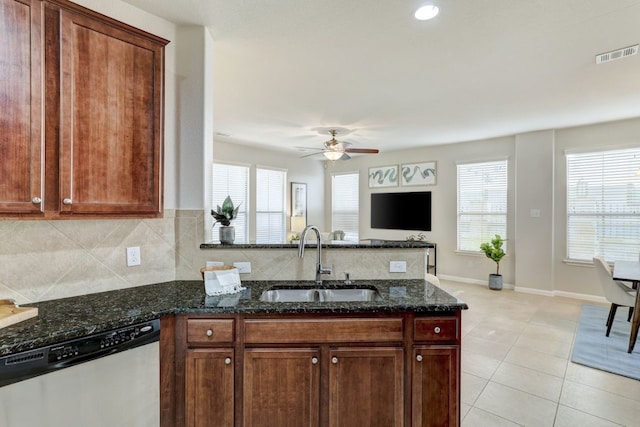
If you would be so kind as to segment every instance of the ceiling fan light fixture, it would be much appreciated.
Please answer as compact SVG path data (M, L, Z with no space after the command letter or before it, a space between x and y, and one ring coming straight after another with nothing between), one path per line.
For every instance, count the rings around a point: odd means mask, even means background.
M438 7L434 5L425 5L416 10L414 15L416 19L421 20L429 20L433 18L438 15L439 11Z
M340 159L343 155L345 153L338 151L324 151L324 153L323 153L326 158L332 161L334 161Z

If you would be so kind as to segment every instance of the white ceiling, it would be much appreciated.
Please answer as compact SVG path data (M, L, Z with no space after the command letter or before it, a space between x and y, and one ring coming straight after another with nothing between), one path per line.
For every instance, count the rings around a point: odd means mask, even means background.
M209 26L214 40L214 124L216 133L230 135L219 139L293 150L295 146L321 146L326 139L315 129L339 126L353 131L343 139L359 147L375 147L383 151L470 140L640 116L640 54L596 66L594 55L640 43L640 0L432 0L442 11L433 21L418 21L413 18L414 10L426 0L127 0L126 2L177 23Z

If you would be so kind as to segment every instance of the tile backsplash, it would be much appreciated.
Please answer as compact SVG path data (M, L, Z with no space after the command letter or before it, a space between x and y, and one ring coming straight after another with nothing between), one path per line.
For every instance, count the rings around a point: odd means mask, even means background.
M175 280L201 280L199 269L209 260L221 261L229 265L236 261L247 261L252 263L252 272L241 277L246 280L313 280L315 267L315 251L310 248L303 259L298 259L296 248L278 249L222 249L202 250L198 247L204 240L204 210L167 210L162 219L76 220L34 221L30 220L0 221L0 298L12 298L21 304ZM344 279L344 272L349 272L353 280L366 279L407 279L424 278L426 262L423 249L340 249L332 248L323 252L323 264L333 266L334 272L327 279ZM139 246L141 251L141 266L126 266L126 247ZM402 260L407 262L407 273L389 273L390 260Z
M0 221L0 298L13 298L20 304L117 289L171 280L175 279L175 211L165 211L163 219L90 220L92 219L43 221L39 220ZM126 249L130 246L140 246L142 265L133 267L126 266Z

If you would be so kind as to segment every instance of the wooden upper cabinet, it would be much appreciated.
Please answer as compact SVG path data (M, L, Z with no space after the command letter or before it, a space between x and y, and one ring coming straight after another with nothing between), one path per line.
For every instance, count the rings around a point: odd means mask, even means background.
M0 162L0 212L16 214L37 214L41 213L44 188L43 173L44 144L43 135L43 83L42 60L43 49L42 34L42 2L38 0L0 0Z
M61 9L61 55L60 59L61 81L60 93L61 111L60 142L60 212L65 213L155 213L161 212L162 134L163 44L77 12Z
M0 109L0 151L0 215L35 218L106 217L156 217L162 215L164 50L165 40L65 0L0 0Z

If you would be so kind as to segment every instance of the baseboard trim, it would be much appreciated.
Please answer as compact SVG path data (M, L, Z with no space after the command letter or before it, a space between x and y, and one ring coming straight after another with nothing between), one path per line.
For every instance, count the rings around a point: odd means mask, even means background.
M543 290L534 288L520 287L506 283L502 285L504 289L508 289L527 294L539 295L543 296L568 298L601 303L607 303L606 298L592 295L555 290ZM473 284L488 287L488 281L455 276L447 275L438 275L438 279Z
M442 280L447 280L459 282L473 284L488 287L488 280L481 280L462 277L447 275L438 275L437 277ZM506 289L514 290L514 285L507 283L503 283L503 288Z

